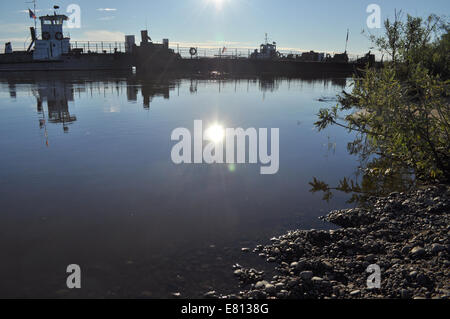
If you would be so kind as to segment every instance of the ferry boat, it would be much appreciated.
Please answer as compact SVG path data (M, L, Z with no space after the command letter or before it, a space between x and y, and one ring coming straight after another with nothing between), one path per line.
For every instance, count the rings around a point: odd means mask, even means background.
M83 49L72 49L69 36L64 36L63 29L63 23L69 19L66 15L57 14L55 10L54 15L48 15L39 17L41 25L41 35L38 39L35 28L31 27L31 43L26 51L13 51L11 43L5 43L5 53L0 55L0 72L49 71L75 71L98 70L120 70L131 69L132 65L132 59L130 54L117 52L116 48L112 54L105 51L101 53L83 52Z

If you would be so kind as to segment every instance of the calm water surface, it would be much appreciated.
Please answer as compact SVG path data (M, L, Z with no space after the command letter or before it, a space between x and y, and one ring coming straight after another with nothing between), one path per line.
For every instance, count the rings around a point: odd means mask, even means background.
M226 292L238 287L231 267L236 261L246 266L263 267L263 260L239 252L242 247L252 247L288 230L332 227L317 219L332 209L345 208L347 198L337 194L329 203L322 201L321 194L312 194L308 183L315 177L334 183L343 177L353 175L358 165L357 159L347 154L346 147L351 138L343 129L334 128L318 133L313 126L318 110L336 103L319 101L335 97L350 82L343 79L259 79L201 80L182 79L158 81L138 79L134 76L78 75L67 76L34 74L20 78L2 77L0 83L0 297L169 297L177 291L185 297L199 297L210 289ZM205 124L218 122L227 128L280 128L280 172L275 176L261 176L258 165L237 165L233 172L225 165L174 165L171 160L171 132L183 126L192 130L195 119L202 119ZM82 290L68 291L66 287L66 268L70 263L82 266Z

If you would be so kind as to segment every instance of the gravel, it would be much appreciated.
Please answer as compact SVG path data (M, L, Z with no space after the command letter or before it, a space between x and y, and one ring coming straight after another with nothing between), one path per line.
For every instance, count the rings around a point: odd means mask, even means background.
M271 244L264 246L260 245L253 251L275 267L276 275L271 278L265 278L265 273L238 265L234 266L236 277L240 280L241 287L237 293L232 295L217 295L218 298L245 299L347 299L370 298L415 299L450 299L449 225L450 186L440 185L417 189L408 193L395 193L383 198L371 198L365 207L330 212L324 219L342 228L328 231L308 230L296 230L279 237L270 239ZM368 266L377 265L381 271L380 288L371 288L368 284Z

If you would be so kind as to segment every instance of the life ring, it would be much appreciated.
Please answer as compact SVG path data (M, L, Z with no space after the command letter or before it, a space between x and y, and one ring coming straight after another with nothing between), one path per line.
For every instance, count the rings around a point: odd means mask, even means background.
M50 40L51 36L49 32L43 32L42 35L43 40Z
M191 47L189 51L190 55L193 56L197 55L197 49L193 47Z
M64 38L62 33L61 32L57 32L55 35L55 38L60 41L64 39L62 38Z

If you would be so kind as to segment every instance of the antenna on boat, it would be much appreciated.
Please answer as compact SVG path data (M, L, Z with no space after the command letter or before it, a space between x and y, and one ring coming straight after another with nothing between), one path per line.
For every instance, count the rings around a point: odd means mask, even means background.
M347 53L348 44L349 38L349 29L347 29L347 35L346 40L345 53Z

